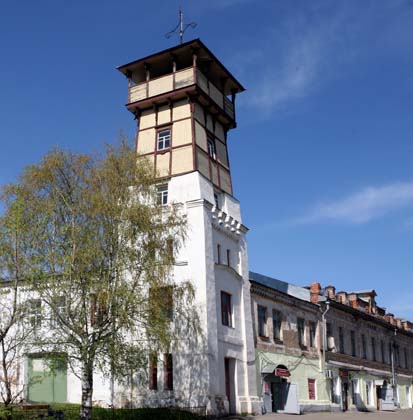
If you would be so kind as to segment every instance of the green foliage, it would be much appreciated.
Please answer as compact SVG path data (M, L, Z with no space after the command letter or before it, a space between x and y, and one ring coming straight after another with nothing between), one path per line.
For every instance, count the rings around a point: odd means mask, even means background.
M188 411L172 408L150 408L128 409L110 409L98 407L92 408L92 420L174 420L197 420L204 418ZM22 410L18 405L8 410L4 409L0 409L0 420L23 420L31 418L37 412L29 410L27 411ZM80 405L70 404L52 404L51 407L54 410L59 410L64 412L64 420L79 420ZM47 412L45 410L43 414Z
M4 223L0 222L0 238L13 227L19 229L19 262L21 281L37 295L45 306L42 316L51 321L55 328L37 331L35 343L39 350L52 354L66 354L68 364L81 379L84 413L90 411L93 390L92 371L97 368L109 375L124 379L126 374L137 371L147 364L147 356L152 349L168 352L184 329L194 327L192 303L194 292L189 282L175 283L170 275L174 259L185 238L186 223L178 205L161 206L156 200L156 180L152 165L145 159L137 159L135 150L124 141L117 146L107 146L103 154L77 154L56 149L45 156L41 162L25 168L16 183L4 187L2 197L5 207ZM169 290L173 296L157 293L156 307L150 303L150 292ZM170 311L163 309L172 302L174 307L174 327L171 322Z

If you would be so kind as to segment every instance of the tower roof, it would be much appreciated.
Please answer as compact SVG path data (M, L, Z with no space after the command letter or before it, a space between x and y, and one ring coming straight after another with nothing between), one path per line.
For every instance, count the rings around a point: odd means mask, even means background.
M246 90L229 71L205 45L199 38L150 55L123 65L116 67L119 71L126 75L135 71L144 72L146 65L155 70L155 73L165 74L167 69L170 65L173 56L178 65L183 68L189 65L186 63L192 63L192 56L195 51L197 54L197 65L207 73L209 78L213 81L216 79L216 83L221 80L226 80L224 92L225 96L234 93L239 93Z

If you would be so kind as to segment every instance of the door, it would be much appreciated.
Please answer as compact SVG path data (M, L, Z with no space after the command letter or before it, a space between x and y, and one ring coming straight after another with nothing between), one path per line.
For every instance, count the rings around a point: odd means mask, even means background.
M284 412L290 414L300 414L300 410L298 394L298 385L294 383L286 383L286 401L284 409Z
M224 358L225 381L225 390L226 394L229 404L229 414L235 414L236 410L235 386L235 359L229 358Z
M382 387L380 386L376 386L376 397L377 407L376 405L377 410L381 410L381 405L382 391Z
M55 363L51 367L50 357L42 355L37 355L28 357L28 377L27 400L31 402L42 402L53 403L51 402L62 403L67 401L67 367L65 362Z
M412 403L411 392L411 388L410 386L406 386L406 396L407 408L412 408Z
M298 414L300 413L298 397L298 389L297 384L288 383L284 381L282 382L272 382L271 385L272 402L273 412L279 412L293 414Z
M283 411L284 409L283 399L282 392L282 384L279 382L272 382L271 385L272 405L272 411L274 412Z
M387 384L384 384L381 389L381 410L384 411L394 411L395 409L394 401L393 396L393 390L391 386Z
M346 382L343 383L342 398L342 407L343 411L347 411L348 409L348 404L349 390L348 383Z

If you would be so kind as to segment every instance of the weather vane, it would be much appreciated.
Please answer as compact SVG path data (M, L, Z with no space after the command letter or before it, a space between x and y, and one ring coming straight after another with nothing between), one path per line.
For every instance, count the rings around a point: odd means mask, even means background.
M184 24L183 19L183 12L181 7L179 7L179 22L177 26L171 31L165 34L165 37L169 39L170 38L175 34L179 32L180 44L184 43L183 42L183 36L186 30L190 27L193 29L197 26L197 23L193 22L186 24Z

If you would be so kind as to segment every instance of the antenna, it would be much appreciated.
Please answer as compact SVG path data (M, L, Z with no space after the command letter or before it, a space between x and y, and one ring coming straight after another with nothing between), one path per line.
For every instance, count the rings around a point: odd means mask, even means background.
M171 31L165 34L165 36L167 39L171 38L174 34L178 33L179 34L180 44L184 43L183 42L183 36L186 30L190 27L193 29L197 26L197 22L193 22L186 24L184 24L183 19L183 12L181 7L179 7L179 22L177 26Z

